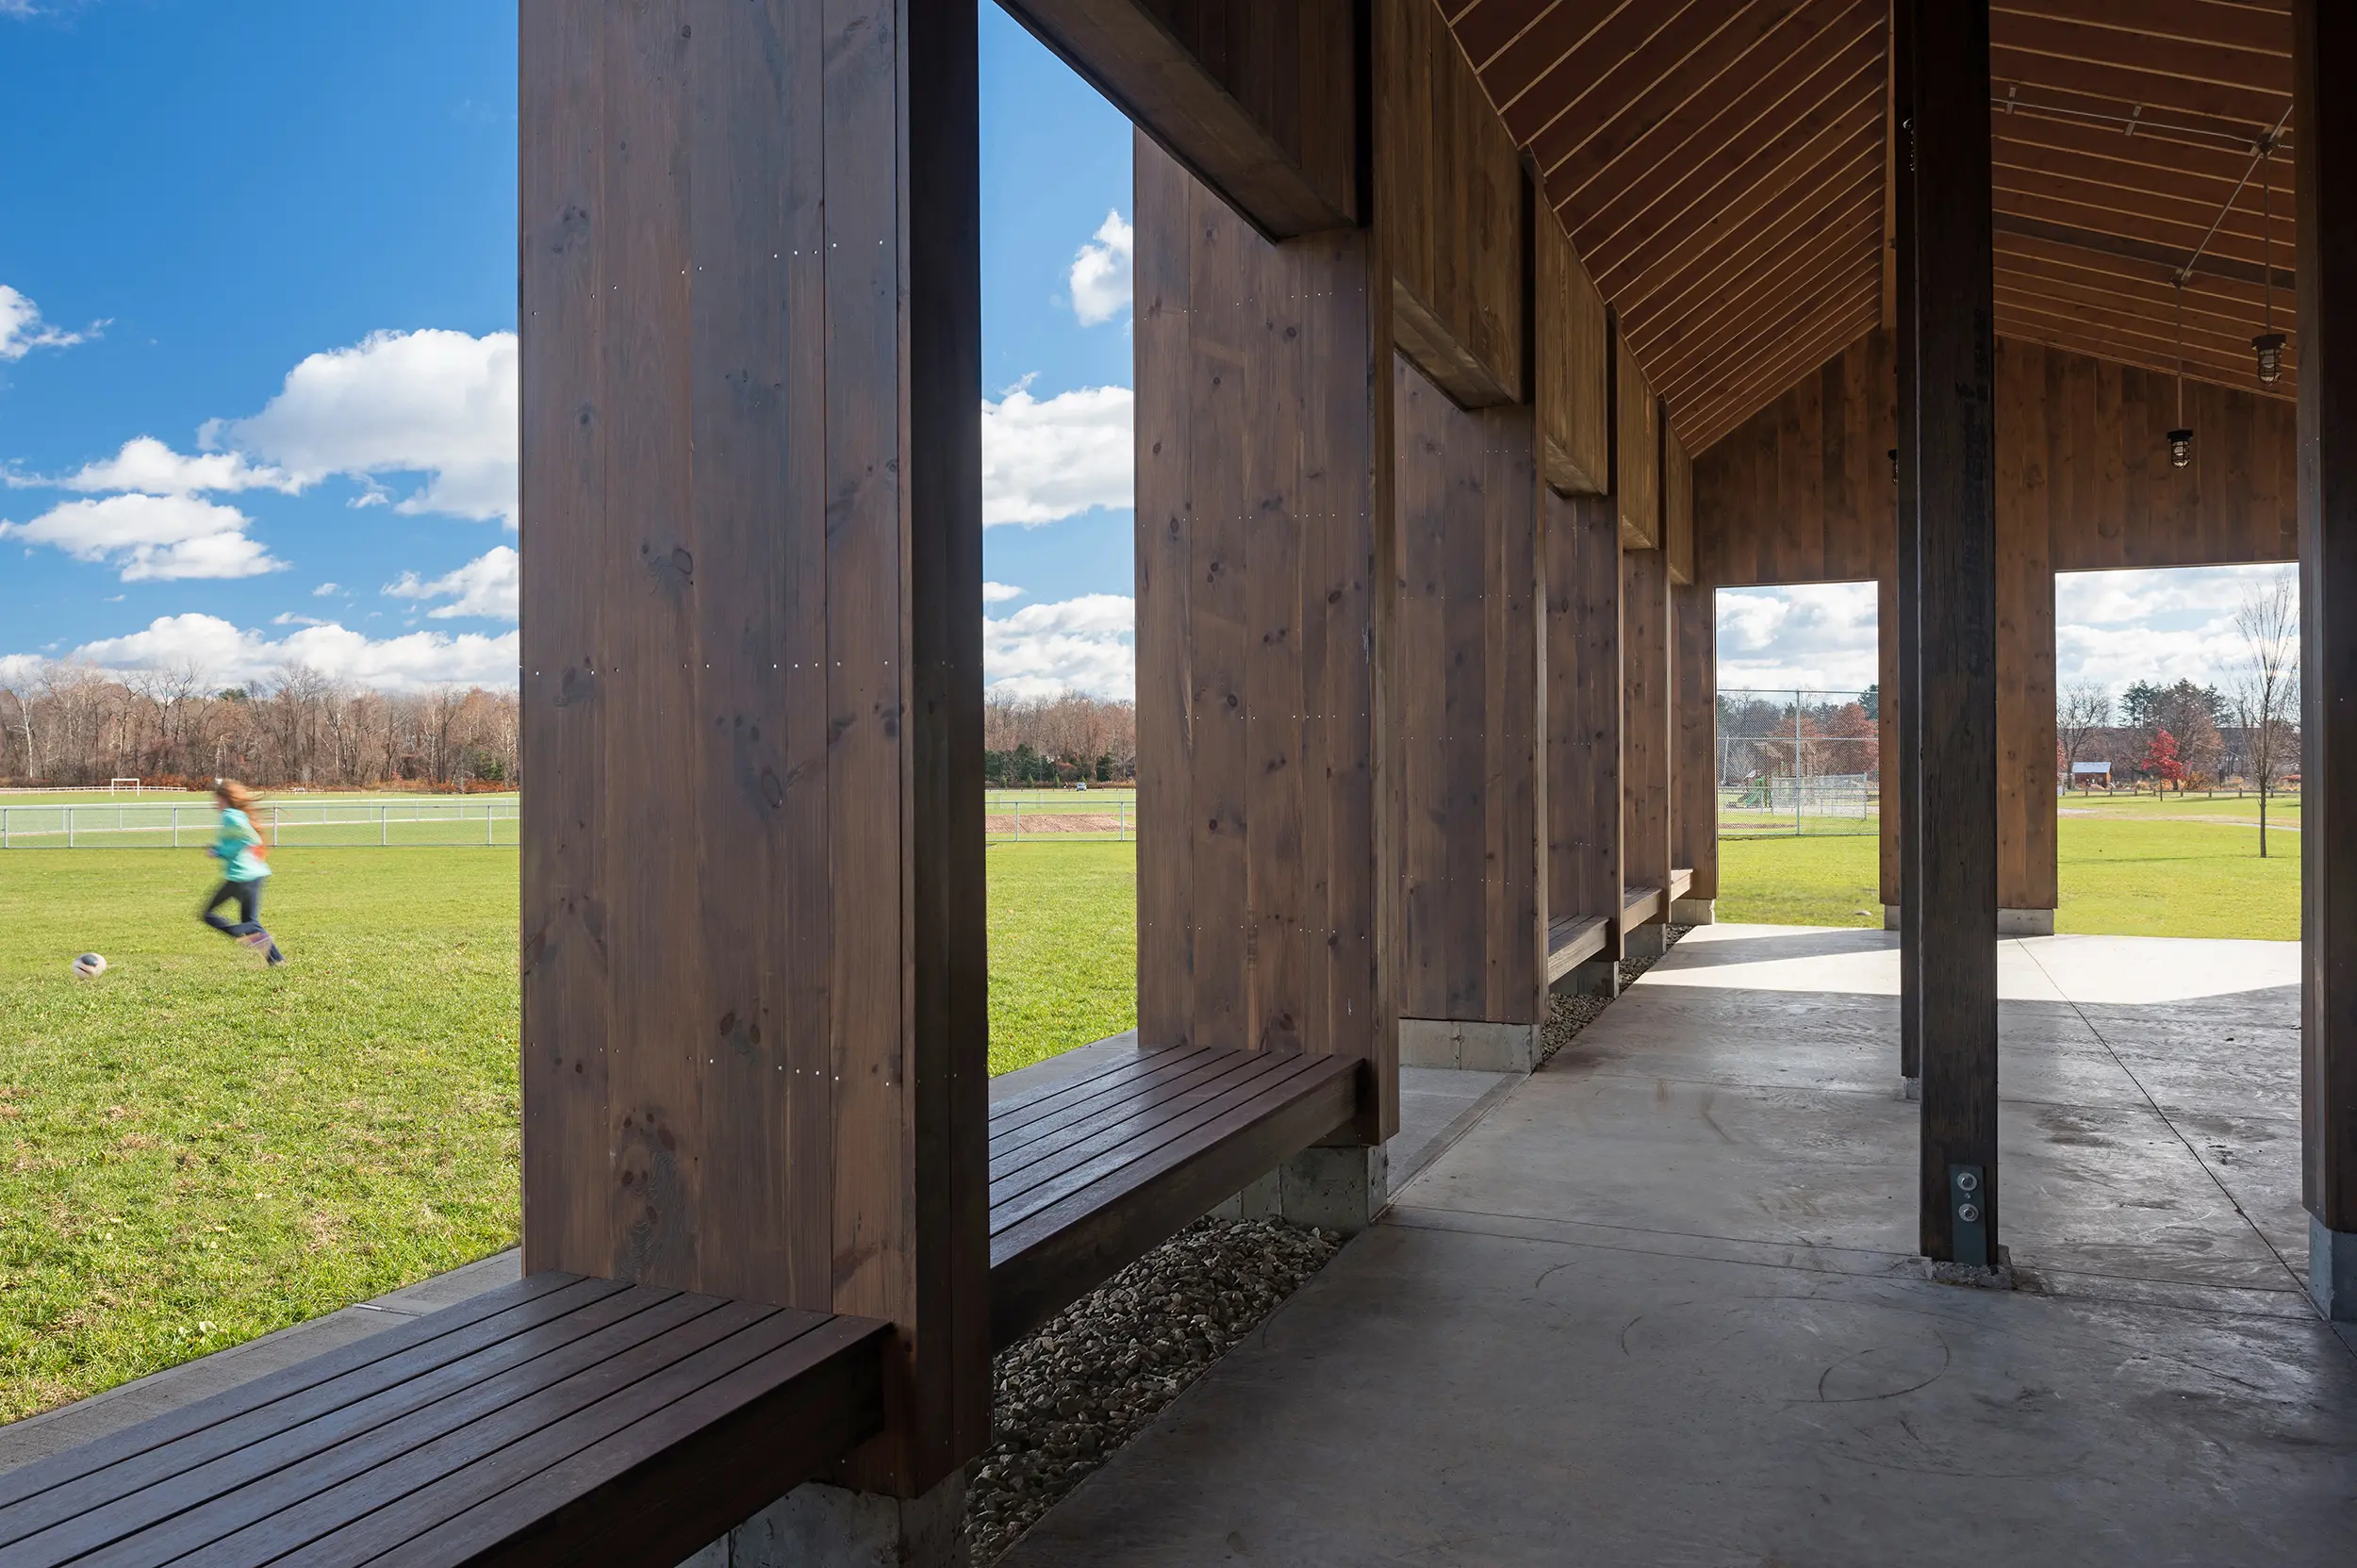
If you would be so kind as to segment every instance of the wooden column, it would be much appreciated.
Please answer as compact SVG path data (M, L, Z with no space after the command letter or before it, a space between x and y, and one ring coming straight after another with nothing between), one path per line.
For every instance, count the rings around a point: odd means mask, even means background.
M1918 587L1920 562L1919 503L1922 457L1919 437L1918 373L1920 320L1916 223L1916 0L1892 0L1890 10L1890 135L1904 141L1895 152L1891 213L1896 325L1893 334L1893 449L1898 454L1892 554L1891 635L1886 644L1893 659L1893 677L1885 687L1895 707L1896 757L1886 761L1885 810L1895 817L1897 886L1901 934L1900 1073L1904 1091L1920 1096L1923 1026L1920 817L1921 748Z
M1551 665L1548 681L1548 909L1553 916L1604 916L1610 921L1602 960L1617 961L1623 954L1619 902L1623 886L1621 555L1618 503L1612 495L1569 496L1545 493L1546 642Z
M2046 438L2050 421L2043 356L2001 352L1997 355L1995 390L1997 684L1999 871L1999 931L2005 935L2051 935L2058 902L2056 749L2055 610Z
M1705 583L1694 583L1672 588L1674 753L1672 774L1673 794L1671 856L1673 867L1691 870L1691 882L1684 897L1694 904L1716 899L1718 879L1715 624L1715 590Z
M2332 1316L2357 1319L2357 103L2343 86L2357 68L2357 13L2331 0L2297 0L2294 8L2295 110L2298 202L2299 509L2302 651L2303 1202L2314 1219L2312 1278L2326 1285Z
M1376 1063L1379 1100L1363 1133L1377 1139L1396 1129L1395 1040L1378 942L1376 586L1388 576L1390 542L1379 528L1391 383L1373 372L1382 322L1370 235L1360 229L1273 244L1141 132L1136 140L1137 574L1141 818L1139 863L1139 1017L1146 1044L1355 1055Z
M977 64L973 8L909 0L684 0L658 8L526 2L521 10L520 197L523 750L536 784L522 843L522 1141L524 1263L894 1322L889 1426L840 1478L868 1489L921 1494L988 1442L986 1050L981 845Z
M1673 729L1671 658L1672 587L1662 550L1624 548L1622 553L1622 623L1624 703L1623 784L1626 823L1624 875L1627 885L1667 891L1671 863L1671 759Z
M1469 412L1459 408L1403 355L1394 362L1398 576L1394 703L1403 814L1401 841L1404 936L1398 1008L1408 1019L1536 1024L1544 1018L1545 900L1540 879L1543 801L1539 595L1539 468L1531 409L1519 405Z
M1902 659L1903 722L1917 737L1919 771L1908 796L1920 875L1906 875L1910 962L1902 976L1920 1013L1922 1120L1920 1187L1921 1250L1932 1259L1982 1266L1998 1263L1996 919L1997 900L1993 256L1987 0L1904 0L1911 14L1913 157L1902 179L1913 186L1909 228L1902 228L1902 272L1913 272L1913 307L1900 322L1913 351L1901 400L1911 407L1915 485L1901 516L1900 613L1915 633L1911 657Z
M1903 900L1901 821L1904 792L1900 775L1898 586L1894 569L1877 579L1877 612L1878 616L1876 741L1879 777L1878 850L1879 896L1884 908L1886 929L1897 929L1896 921Z

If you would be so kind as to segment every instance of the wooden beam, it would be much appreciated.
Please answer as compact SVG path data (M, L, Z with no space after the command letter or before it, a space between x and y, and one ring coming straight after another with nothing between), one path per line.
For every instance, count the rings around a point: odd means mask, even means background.
M540 784L522 838L523 1264L892 1322L886 1429L841 1477L865 1489L919 1495L987 1444L986 1015L981 843L978 50L973 8L883 0L838 6L690 0L659 10L528 0L519 12L523 751ZM631 851L659 824L664 853Z
M1355 8L1349 0L1003 0L1009 12L1193 173L1218 191L1265 237L1280 239L1350 225L1359 220Z
M2357 718L2349 712L2349 693L2357 689L2357 101L2340 87L2357 68L2357 12L2329 0L2297 0L2294 11L2300 201L2299 305L2308 373L2299 404L2303 785L2302 883L2302 1107L2303 1203L2317 1224L2311 1246L2325 1251L2321 1281L2335 1319L2357 1320L2357 1294L2344 1278L2357 1251Z
M1995 355L1989 145L1985 108L1989 57L1987 0L1904 0L1912 11L1912 232L1903 234L1915 284L1911 374L1900 393L1916 410L1912 433L1917 482L1902 520L1901 614L1918 626L1912 660L1902 665L1902 703L1914 713L1920 770L1908 802L1921 832L1920 876L1906 879L1920 957L1911 976L1920 994L1922 1128L1920 1204L1921 1249L1931 1259L1986 1267L2001 1262L1997 1131L1996 526L1993 411Z
M1353 1056L1372 1064L1377 1133L1395 1128L1397 1075L1378 933L1376 689L1367 657L1391 551L1377 487L1390 417L1369 378L1385 330L1373 238L1361 230L1272 245L1141 132L1136 144L1137 625L1142 832L1139 850L1139 1032L1144 1045Z
M2282 62L2275 68L2289 90L2291 43L2287 4L2222 3L2218 0L1999 0L1993 8L1992 27L2010 34L2019 19L2066 21L2076 25L2125 34L2134 41L2158 40L2245 52Z
M2263 87L2199 81L2107 60L2073 60L2002 44L1992 48L1992 80L2001 98L2007 84L2020 83L2023 96L2031 96L2035 90L2051 88L2111 101L2122 112L2139 105L2149 111L2181 110L2236 125L2252 135L2276 124L2288 106L2289 92Z
M1995 230L2002 235L2024 238L2143 262L2173 272L2184 269L2188 250L2144 239L2045 219L2030 213L1998 211L1994 216ZM2266 282L2266 269L2261 265L2206 253L2196 261L2192 270L2196 276L2207 275L2258 286ZM2278 267L2273 287L2289 294L2296 287L2293 272Z
M1999 47L2006 51L2069 64L2131 71L2167 82L2200 84L2282 98L2289 97L2290 74L2287 50L2241 48L2214 37L2190 38L2141 27L2090 25L2077 17L2011 6L1991 23ZM2257 17L2231 31L2251 35ZM2193 29L2181 6L2180 35ZM2272 17L2269 32L2287 32Z

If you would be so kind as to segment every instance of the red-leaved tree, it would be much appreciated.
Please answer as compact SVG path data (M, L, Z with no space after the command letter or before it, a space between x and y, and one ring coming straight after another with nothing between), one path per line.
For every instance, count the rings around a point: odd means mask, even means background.
M2171 786L2180 786L2186 776L2186 770L2179 758L2177 739L2167 727L2159 727L2138 766L2143 772Z

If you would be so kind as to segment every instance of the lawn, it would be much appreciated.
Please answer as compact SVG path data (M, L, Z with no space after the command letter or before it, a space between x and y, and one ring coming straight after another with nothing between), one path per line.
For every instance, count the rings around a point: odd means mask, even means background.
M2155 812L2136 817L2065 817L2057 821L2061 900L2055 924L2062 933L2297 940L2299 933L2299 838L2291 834L2272 841L2269 859L2257 857L2257 829L2201 819L2167 819ZM1717 915L1722 920L1838 926L1880 926L1877 837L1861 835L1723 840Z
M213 864L197 850L18 850L0 858L0 1418L13 1418L396 1287L509 1245L517 1234L517 855L511 850L279 851L264 914L294 962L277 971L194 921ZM112 967L94 982L74 978L67 965L83 949L106 953Z
M517 856L511 850L278 850L264 914L294 961L276 972L192 919L213 866L200 851L84 850L0 854L0 1420L15 1418L391 1289L513 1244L518 1230ZM1134 1023L1135 846L1082 843L996 847L989 851L992 1072L1003 1072ZM67 966L83 949L106 953L111 967L96 982L76 980Z

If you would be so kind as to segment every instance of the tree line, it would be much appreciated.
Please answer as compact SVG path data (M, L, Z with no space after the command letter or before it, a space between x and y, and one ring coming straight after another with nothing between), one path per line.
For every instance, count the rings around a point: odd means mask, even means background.
M1030 697L990 696L984 705L984 776L989 785L1067 785L1078 783L1134 783L1137 769L1135 704L1069 692Z
M518 700L514 692L444 686L415 694L389 694L338 681L298 663L244 686L217 687L194 666L157 671L112 672L71 662L53 662L0 679L0 778L22 784L88 785L133 776L154 784L203 787L216 777L237 777L265 787L306 786L515 787L520 783Z

